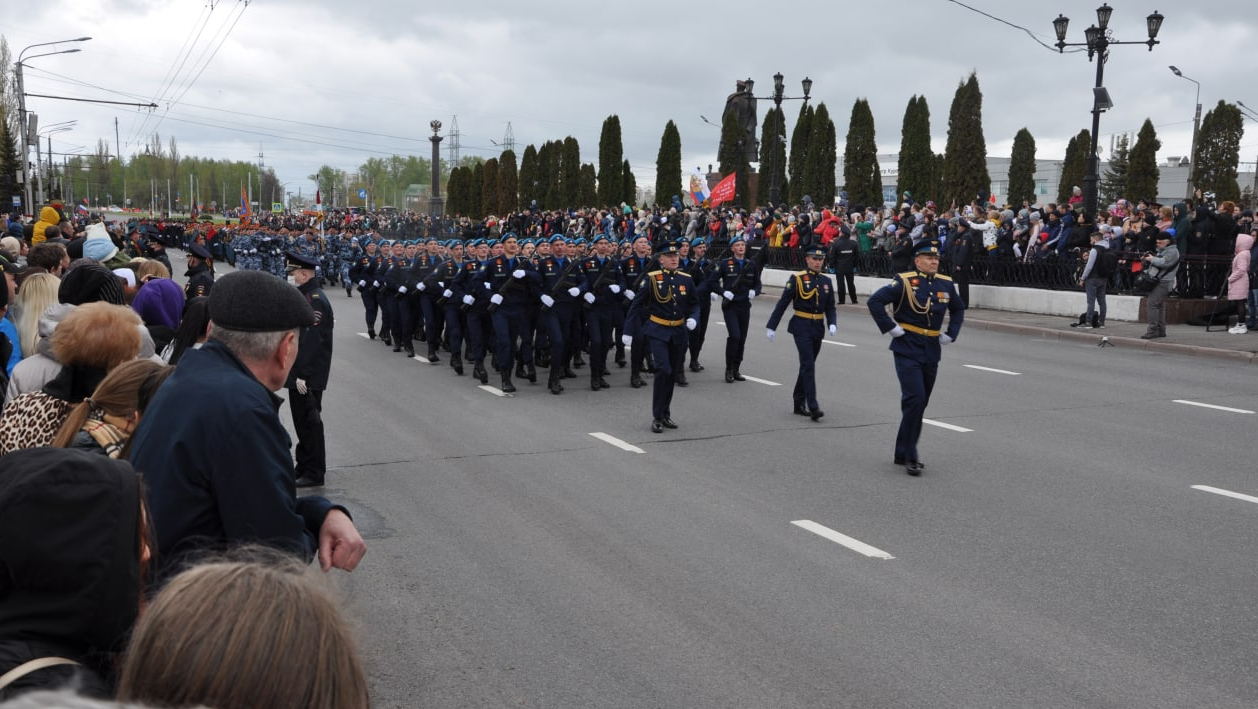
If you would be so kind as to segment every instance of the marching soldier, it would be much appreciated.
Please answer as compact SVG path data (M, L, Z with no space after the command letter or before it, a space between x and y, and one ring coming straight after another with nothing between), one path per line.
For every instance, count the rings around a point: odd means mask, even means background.
M557 235L548 240L550 255L542 258L538 268L541 279L541 310L539 318L539 341L543 333L550 349L548 387L552 394L558 395L563 391L562 380L569 374L576 377L569 367L572 350L576 345L574 321L581 294L586 284L579 262L568 258L566 242L563 237Z
M942 346L955 341L963 323L965 306L955 291L951 278L939 274L939 241L932 239L922 239L915 248L914 270L898 274L890 284L879 289L866 301L870 312L881 332L893 336L890 344L901 389L902 418L896 439L894 463L905 466L908 475L919 476L925 468L916 450L924 414L935 382ZM948 318L947 331L942 330L945 312ZM887 306L892 306L894 318L887 314Z
M633 239L632 246L633 253L619 262L625 284L625 299L623 308L627 316L628 308L635 296L635 290L641 285L640 280L645 274L650 263L651 246L646 234L639 234ZM645 369L647 344L640 338L630 347L629 358L631 373L630 384L632 388L640 388L646 384L641 375ZM624 346L617 342L617 365L624 366Z
M743 359L750 320L751 303L761 288L760 270L756 263L745 258L747 245L744 235L739 234L731 239L730 244L732 255L718 262L708 280L706 289L715 297L720 295L722 312L727 329L725 382L746 381L739 371Z
M516 391L511 376L516 343L520 340L520 354L526 369L525 375L531 383L537 382L530 337L523 339L527 304L536 298L535 294L540 282L537 271L531 262L520 255L518 239L514 233L508 232L501 239L503 254L490 260L481 278L486 291L490 292L490 307L496 343L497 360L502 381L502 391L509 394Z
M489 247L487 241L481 237L468 242L468 252L474 254L473 259L465 260L456 280L452 295L458 298L461 304L460 310L465 313L466 323L465 333L470 345L473 368L473 376L483 384L488 384L488 375L483 363L490 335L490 320L487 310L489 303L488 291L485 287L483 277L488 268Z
M697 237L691 243L691 253L688 266L682 266L692 277L695 283L700 310L700 314L698 327L689 333L689 371L698 373L705 369L698 359L706 338L706 332L710 316L711 303L708 297L708 279L714 268L712 262L706 257L707 243L703 237Z
M582 261L580 268L588 286L582 297L586 304L584 309L589 340L591 389L595 391L610 387L606 380L607 370L606 366L608 352L612 346L613 330L620 315L620 297L624 287L623 276L618 263L612 256L613 243L607 234L598 234L593 241L595 255Z
M678 425L671 417L671 405L675 384L674 374L685 364L685 354L688 343L687 331L693 331L698 325L699 310L694 283L689 274L678 270L679 250L677 242L669 242L661 246L658 256L661 268L647 273L642 288L636 292L625 325L626 331L622 341L631 347L636 338L645 339L654 357L656 372L653 386L651 431L660 434L664 428L676 429Z
M791 275L767 323L767 337L771 342L788 305L793 306L794 314L788 325L788 331L793 336L799 357L799 371L793 394L794 414L809 416L815 422L824 415L817 400L815 377L815 361L821 350L827 323L829 335L836 333L836 311L833 285L828 276L821 273L826 254L824 247L817 244L810 247L805 253L806 270Z

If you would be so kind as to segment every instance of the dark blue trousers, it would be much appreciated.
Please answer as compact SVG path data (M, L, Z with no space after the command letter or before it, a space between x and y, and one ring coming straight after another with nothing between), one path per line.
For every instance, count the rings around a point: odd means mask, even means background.
M365 288L361 292L362 301L365 309L366 324L370 330L374 331L379 308L376 291Z
M390 336L397 343L395 330L398 321L397 300L391 293L381 292L377 292L376 298L381 308L382 318L382 325L381 332L387 332Z
M492 316L495 339L495 350L500 370L509 371L514 365L514 347L525 330L526 320L525 307L521 304L503 304L496 309ZM533 359L531 340L525 340L520 345L520 354L524 363L531 363Z
M644 336L655 363L655 374L653 383L652 410L653 419L671 418L671 403L675 387L674 373L681 371L685 361L685 354L688 343L687 331L682 327L668 328L669 333L666 339L652 335Z
M742 361L750 322L750 313L751 305L749 301L730 301L722 300L722 311L728 334L726 348L726 368L738 370Z
M440 348L444 312L442 307L437 305L437 300L441 295L429 295L425 293L419 299L422 315L425 338L430 352L435 352ZM451 352L455 351L452 346Z
M701 350L705 341L709 318L710 318L711 306L710 300L706 297L700 297L700 316L696 330L688 332L689 346L689 353L691 361L697 361Z
M409 350L413 349L412 338L415 330L414 321L414 309L413 302L407 298L399 298L389 295L385 298L391 302L394 312L392 323L393 342L395 347L399 346Z
M453 356L462 357L463 351L463 325L461 321L462 315L459 302L454 299L449 299L444 306L444 319L446 330L449 335L450 343L450 350Z
M591 376L604 376L607 372L607 356L612 343L612 337L613 329L618 319L624 320L618 306L602 307L596 306L585 311L589 341L589 348Z
M925 363L903 355L895 354L894 358L897 376L900 383L902 417L895 445L895 456L910 462L919 460L917 446L922 428L922 422L936 378L938 363Z
M796 406L806 405L810 409L820 409L817 399L815 377L815 361L821 350L824 336L824 327L819 320L808 325L796 328L807 332L792 333L799 358L799 370L793 393L793 401Z
M490 317L486 311L476 309L467 311L466 316L467 329L466 335L471 347L473 363L483 365L488 343L490 328Z
M571 303L557 303L552 308L540 314L537 342L543 342L543 335L551 354L551 367L562 369L571 359L576 341L576 329L574 325L575 306Z

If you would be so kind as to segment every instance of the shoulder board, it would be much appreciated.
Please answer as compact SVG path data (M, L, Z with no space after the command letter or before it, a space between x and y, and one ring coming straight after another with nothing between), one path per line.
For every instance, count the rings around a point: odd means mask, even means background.
M799 278L804 276L808 273L807 272L806 270L802 270L791 274L795 277Z
M953 280L951 276L940 274L936 274L935 278L939 280L949 281L950 282Z
M910 271L906 272L902 272L896 275L903 278L909 278L913 277L917 275L917 271Z
M658 275L660 275L664 272L661 270L656 270L654 271L649 272L645 275L652 277L654 277ZM679 274L682 271L678 271Z
M689 280L693 280L692 276L688 272L678 269L680 270L675 271L675 276L684 278Z

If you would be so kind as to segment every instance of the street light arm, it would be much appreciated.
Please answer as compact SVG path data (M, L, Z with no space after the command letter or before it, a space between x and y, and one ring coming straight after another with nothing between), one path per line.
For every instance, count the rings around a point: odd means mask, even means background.
M19 53L18 64L22 62L26 51L37 47L48 46L76 42L82 42L91 40L93 38L85 36L78 38L51 42L39 43L27 46ZM35 59L35 56L47 56L43 54L30 57ZM60 52L54 52L50 54L62 53ZM79 51L77 48L72 51Z

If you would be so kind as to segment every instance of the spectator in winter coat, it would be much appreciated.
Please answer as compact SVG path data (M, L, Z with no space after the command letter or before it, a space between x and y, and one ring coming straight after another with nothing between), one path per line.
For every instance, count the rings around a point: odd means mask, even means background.
M1236 325L1228 331L1233 334L1246 334L1248 330L1245 320L1245 312L1250 290L1249 275L1251 264L1251 251L1254 245L1253 235L1245 233L1237 236L1235 240L1234 254L1230 273L1228 277L1228 299L1236 308L1238 316Z
M828 247L841 231L841 220L828 209L822 210L822 218L815 231L819 235L821 245Z

